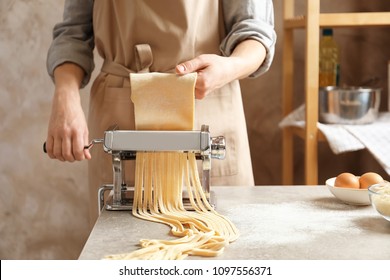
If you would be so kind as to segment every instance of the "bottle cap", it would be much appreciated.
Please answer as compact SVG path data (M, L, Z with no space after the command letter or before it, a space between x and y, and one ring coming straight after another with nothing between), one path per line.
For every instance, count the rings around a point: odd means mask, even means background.
M327 29L323 29L322 34L324 36L332 36L333 34L333 30L328 28Z

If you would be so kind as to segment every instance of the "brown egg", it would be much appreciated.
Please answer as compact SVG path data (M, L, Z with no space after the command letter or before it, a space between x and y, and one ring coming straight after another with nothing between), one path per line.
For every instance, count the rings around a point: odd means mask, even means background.
M334 186L337 187L348 188L352 188L359 189L359 178L355 176L355 175L351 173L346 172L338 175L335 180Z
M360 189L366 189L370 186L384 181L384 180L379 174L372 172L368 172L364 174L359 178Z

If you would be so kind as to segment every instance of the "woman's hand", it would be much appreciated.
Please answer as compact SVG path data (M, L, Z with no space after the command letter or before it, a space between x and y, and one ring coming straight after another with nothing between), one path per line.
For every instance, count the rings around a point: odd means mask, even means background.
M233 74L233 63L230 58L220 56L212 54L205 54L197 57L191 60L185 62L181 64L176 67L176 74L185 74L193 72L197 72L197 79L195 87L195 97L198 99L202 99L208 94L214 90L220 88L226 84L232 81L231 77Z
M203 99L208 94L214 90L220 88L234 80L245 78L258 69L265 59L266 51L264 47L260 42L250 39L242 42L235 48L231 56L227 57L211 54L204 54L190 60L177 65L176 70L177 74L181 75L193 72L197 72L198 75L195 87L195 97L198 99Z
M65 64L56 68L55 73L55 82L56 86L52 104L52 109L48 129L48 133L46 143L46 149L50 158L72 162L76 160L90 159L91 157L89 150L85 150L84 146L88 144L88 129L86 119L81 105L79 93L79 88L81 80L84 74L83 70L76 65L72 64Z

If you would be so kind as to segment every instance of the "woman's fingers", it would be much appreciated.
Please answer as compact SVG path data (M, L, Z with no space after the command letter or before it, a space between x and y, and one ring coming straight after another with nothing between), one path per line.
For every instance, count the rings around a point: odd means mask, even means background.
M88 132L83 134L84 136L76 134L59 137L54 137L48 136L45 145L46 151L49 157L53 159L57 159L61 161L66 161L70 162L79 161L86 159L91 159L91 155L89 150L84 147L88 145Z
M197 72L205 67L206 67L206 65L201 56L184 62L176 66L176 73L180 75L186 74L194 72Z
M53 154L54 158L59 160L61 161L65 161L65 160L62 153L62 139L58 138L56 139L54 139L52 147Z
M88 158L89 151L87 152L86 152L88 149L83 148L88 145L88 138L86 138L82 135L78 134L73 137L72 146L73 156L74 160L80 161L86 159L90 159L90 155Z
M53 138L48 136L46 142L44 144L44 149L45 151L51 159L55 159L55 157L53 151L54 140Z
M72 140L69 138L67 137L62 139L62 157L63 157L65 161L72 162L76 159L74 157L73 155L72 144Z
M89 159L87 160L91 159L91 157L90 150L88 149L84 149L84 148L83 146L84 159ZM89 141L89 134L87 129L84 134L83 141L84 143L88 143Z

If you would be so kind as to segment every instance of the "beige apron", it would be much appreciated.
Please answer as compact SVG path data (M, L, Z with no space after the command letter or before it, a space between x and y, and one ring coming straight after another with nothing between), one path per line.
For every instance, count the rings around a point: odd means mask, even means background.
M101 72L96 79L91 90L89 118L90 139L101 138L105 130L113 124L118 124L120 129L134 129L134 115L129 79L129 72L173 72L177 64L193 58L203 53L220 54L219 45L224 33L220 2L216 0L119 0L113 1L95 0L93 16L93 22L96 47L104 62ZM226 139L227 147L226 160L212 160L212 185L224 185L249 186L254 184L245 120L240 90L238 80L212 93L201 101L196 100L195 127L201 128L202 123L209 125L212 136L223 135ZM103 183L113 183L111 156L105 153L101 147L97 146L92 149L92 159L89 164L90 210L92 225L97 217L97 190ZM126 161L126 178L129 184L133 186L134 170L134 161Z

